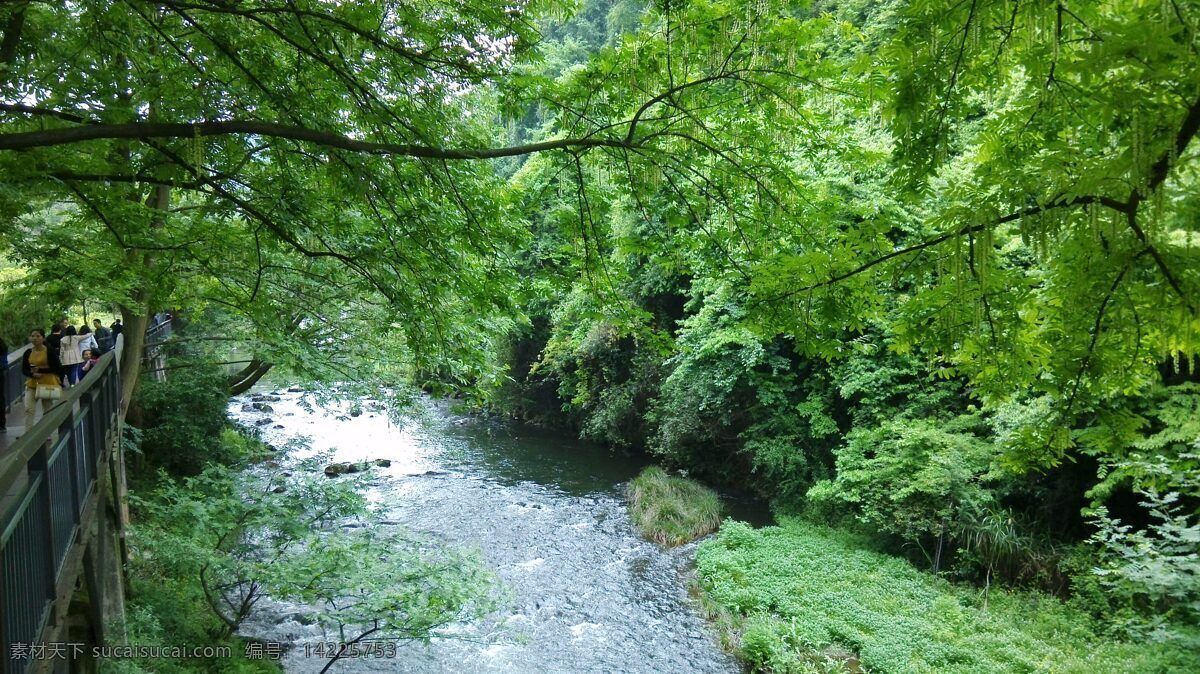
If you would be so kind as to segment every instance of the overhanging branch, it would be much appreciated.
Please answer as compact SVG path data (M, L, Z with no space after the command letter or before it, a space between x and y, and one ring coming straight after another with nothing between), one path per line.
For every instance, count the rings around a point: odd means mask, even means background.
M166 123L138 122L122 124L98 124L76 127L66 127L29 132L0 134L0 150L23 150L107 139L125 139L142 140L164 138L185 138L236 135L241 134L290 139L359 153L453 160L489 159L524 155L554 150L600 147L630 148L636 144L630 139L578 138L560 139L500 148L441 148L412 144L375 142L358 140L345 135L279 123L249 120L230 120L190 123Z

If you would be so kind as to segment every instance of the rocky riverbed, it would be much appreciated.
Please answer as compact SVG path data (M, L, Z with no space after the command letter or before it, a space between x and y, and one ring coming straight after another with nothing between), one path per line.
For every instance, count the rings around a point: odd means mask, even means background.
M336 663L336 672L739 672L738 664L723 651L686 589L692 551L689 546L666 550L640 539L626 513L622 487L646 463L644 458L619 456L563 435L458 416L443 402L425 401L417 411L394 421L370 405L317 410L302 403L303 393L292 391L241 397L231 404L231 412L242 424L259 428L264 440L279 446L296 437L310 438L310 452L331 451L330 462L368 471L371 497L386 506L388 522L476 552L506 588L505 607L484 621L453 625L430 643L400 643L395 658L360 658ZM304 608L267 600L241 630L247 635L291 645L283 663L288 672L318 672L327 661L306 655L304 645L330 638L303 618ZM734 515L744 519L764 519L761 506L734 503Z

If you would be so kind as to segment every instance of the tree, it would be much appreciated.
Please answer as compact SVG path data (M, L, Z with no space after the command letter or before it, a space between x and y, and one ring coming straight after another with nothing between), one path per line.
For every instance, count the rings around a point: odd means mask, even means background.
M742 36L719 32L707 58L672 63L679 34L715 17L726 28L737 21L723 7L703 5L680 20L668 13L660 30L577 73L562 85L523 73L518 67L535 56L536 18L558 7L537 2L513 8L482 3L440 3L417 9L384 2L338 4L265 0L251 3L93 2L59 6L32 2L7 3L0 11L5 85L11 93L0 105L0 161L5 175L4 232L21 261L39 271L37 279L86 266L77 285L121 305L133 359L149 308L205 300L228 306L268 331L271 325L339 322L347 313L374 312L415 360L453 360L462 336L479 334L480 325L461 316L488 317L507 308L511 277L504 258L522 235L500 183L483 160L555 150L575 166L597 149L611 150L605 161L678 162L676 148L688 146L744 174L748 170L722 146L675 128L697 110L750 108L779 96L778 83L796 79L770 68L768 50L747 41L750 32L784 36L755 18ZM552 139L509 147L494 146L492 118L531 99L554 108ZM49 205L68 204L72 217L60 228L41 216ZM88 248L46 258L72 238L88 240ZM636 83L624 60L646 58ZM294 290L315 284L327 291L310 298ZM299 303L301 309L279 317L278 306ZM595 75L604 83L593 92L587 78Z

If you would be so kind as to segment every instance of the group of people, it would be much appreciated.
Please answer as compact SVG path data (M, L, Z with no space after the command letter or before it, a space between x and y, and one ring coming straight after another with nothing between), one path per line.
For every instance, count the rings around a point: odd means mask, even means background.
M24 394L24 421L26 430L33 425L37 407L44 414L52 404L62 399L64 389L78 383L94 368L101 355L112 348L122 330L121 320L117 319L110 327L104 327L99 318L92 321L94 328L84 324L77 329L65 318L55 323L49 336L40 328L33 329L29 336L30 347L22 357L22 372L27 379ZM8 395L5 386L5 377L0 377L0 405L6 406ZM8 363L7 346L0 340L1 363L5 369ZM0 414L0 432L6 432L5 415Z

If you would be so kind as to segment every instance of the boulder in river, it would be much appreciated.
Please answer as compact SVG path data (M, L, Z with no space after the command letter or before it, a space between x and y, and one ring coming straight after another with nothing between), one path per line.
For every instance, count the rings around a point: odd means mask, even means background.
M327 477L335 477L352 471L350 469L352 464L341 462L337 463L331 463L324 468L324 472Z
M286 392L293 393L300 393L304 392L304 388L293 386L295 387L289 387Z
M386 467L390 466L390 461L385 459L381 459L373 462L369 461L353 462L338 462L327 465L324 470L325 474L329 477L333 477L344 474L350 474L364 472L370 469L373 465L382 467Z
M271 417L266 417L255 421L255 426L265 426L270 424L274 421Z

